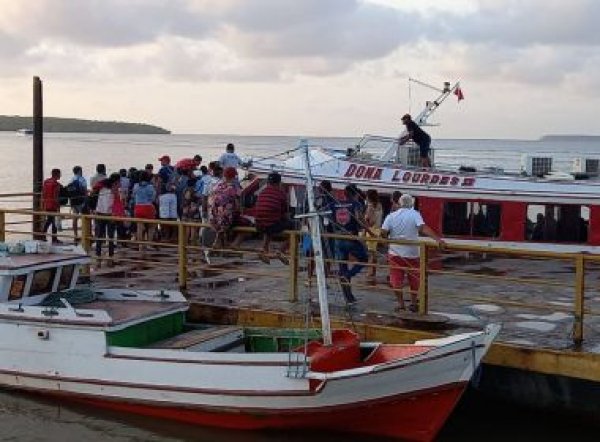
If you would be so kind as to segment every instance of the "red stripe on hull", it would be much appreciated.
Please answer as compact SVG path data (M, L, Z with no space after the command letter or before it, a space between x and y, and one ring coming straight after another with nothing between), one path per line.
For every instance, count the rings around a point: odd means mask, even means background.
M112 410L177 421L189 424L243 430L276 429L296 428L301 429L315 429L358 433L419 441L432 441L439 432L456 405L466 387L466 383L459 383L413 394L367 404L358 404L353 408L329 408L323 412L313 411L274 411L266 412L235 410L221 411L144 404L57 394L73 401Z

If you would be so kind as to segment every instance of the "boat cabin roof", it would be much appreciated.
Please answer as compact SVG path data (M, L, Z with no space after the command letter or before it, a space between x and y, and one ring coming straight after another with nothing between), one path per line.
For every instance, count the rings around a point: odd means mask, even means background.
M40 302L50 293L72 289L76 286L81 266L90 263L90 259L80 247L68 247L64 248L56 248L50 253L9 253L4 256L0 257L0 303L10 302L28 305L34 305Z
M68 264L72 264L76 263L83 264L87 263L90 259L85 256L73 253L53 253L51 254L29 254L11 255L0 258L0 276L26 273L33 270L40 268L59 267Z
M89 263L90 259L80 247L53 247L49 253L36 253L35 240L26 246L34 253L5 253L0 259L0 319L4 320L92 326L114 330L134 324L188 310L187 299L179 292L158 290L150 291L142 291L127 289L96 289L89 287L76 287L81 267Z

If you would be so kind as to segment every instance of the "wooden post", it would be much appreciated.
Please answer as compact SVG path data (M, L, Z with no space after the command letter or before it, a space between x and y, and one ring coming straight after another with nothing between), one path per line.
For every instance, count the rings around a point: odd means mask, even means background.
M298 302L298 273L299 267L298 244L298 240L297 233L294 231L289 233L290 237L289 242L290 240L289 246L290 264L289 268L290 274L290 302Z
M89 256L91 252L91 236L92 238L91 229L91 218L86 215L82 215L80 219L81 221L81 246ZM83 268L83 275L89 277L90 275L90 267L87 263Z
M38 76L33 78L33 170L32 181L33 201L33 212L42 210L41 197L43 178L43 101L42 82ZM41 232L43 227L43 216L33 214L32 221L33 232ZM34 238L41 239L41 234L34 234Z
M187 260L186 237L186 228L184 224L180 223L178 225L178 268L179 266L178 274L178 278L180 290L184 292L187 287Z
M575 274L575 296L573 332L573 341L576 346L580 346L583 341L584 306L585 288L585 262L583 254L578 254L575 260L576 273Z
M427 270L428 256L428 249L426 243L421 243L419 247L420 247L420 258L419 281L419 290L418 294L419 304L419 315L423 315L427 314L428 310L428 274Z
M5 221L5 212L1 210L0 211L0 242L4 242L6 239L6 234L5 230L6 226Z

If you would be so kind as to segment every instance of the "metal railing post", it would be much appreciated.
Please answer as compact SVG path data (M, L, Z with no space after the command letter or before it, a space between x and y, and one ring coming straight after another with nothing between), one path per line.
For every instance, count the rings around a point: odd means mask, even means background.
M290 237L289 251L290 259L290 264L289 268L290 274L290 302L298 302L298 274L299 266L298 245L298 241L297 232L292 231L289 233Z
M185 291L187 287L187 260L186 237L186 227L183 223L179 223L178 226L178 276L179 286L181 291Z
M419 290L418 294L419 304L419 315L423 315L427 314L428 310L428 273L427 269L428 255L428 251L427 244L421 243L419 247L420 248L419 283Z
M91 239L92 235L91 230L91 218L87 215L82 215L80 219L81 221L81 246L89 256L91 252ZM84 276L90 276L90 267L87 263L83 268L83 272Z
M5 231L6 227L5 220L6 222L5 212L1 210L0 211L0 242L4 242L6 238L6 233Z
M575 290L574 311L573 340L576 346L582 345L583 339L584 309L585 283L585 262L583 254L578 254L575 259L575 265L576 269L575 278Z

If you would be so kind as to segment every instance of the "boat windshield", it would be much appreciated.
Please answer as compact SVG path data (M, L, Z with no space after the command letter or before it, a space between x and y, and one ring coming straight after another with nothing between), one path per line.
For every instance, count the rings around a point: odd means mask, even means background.
M389 137L370 135L365 135L360 141L357 146L357 154L359 157L372 159L392 161L398 160L395 158L386 158L386 152L395 151L396 153L398 145L398 137Z

